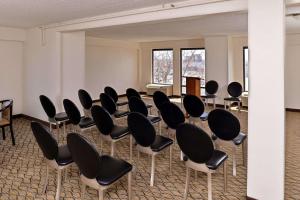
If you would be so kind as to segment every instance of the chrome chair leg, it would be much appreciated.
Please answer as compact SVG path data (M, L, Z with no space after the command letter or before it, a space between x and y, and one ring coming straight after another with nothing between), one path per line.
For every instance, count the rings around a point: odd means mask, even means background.
M103 190L99 190L98 192L99 198L99 200L104 200L104 191Z
M184 200L186 200L188 195L189 186L190 178L190 168L187 167L186 170L186 180L185 187L184 196Z
M130 161L132 164L132 158L133 154L132 156L133 152L133 145L132 147L133 143L133 139L131 134L129 137L130 142L129 146L130 144Z
M49 168L47 164L46 167L46 176L44 184L43 191L42 190L43 194L45 194L47 189L48 184L49 172Z
M224 183L224 192L227 192L227 161L224 161L223 168Z
M86 186L83 182L81 188L82 191L80 192L82 192L81 197L82 200L84 200L86 191Z
M115 151L114 142L112 140L111 145L111 156L113 157L115 152L113 151Z
M155 155L152 155L151 170L150 187L151 186L155 185L154 184L155 169Z
M212 176L211 178L212 174L211 173L207 173L208 188L208 200L212 200Z
M131 200L132 198L132 172L129 172L128 175L128 199Z
M169 152L170 150L169 155L169 170L171 174L172 170L172 145L170 145L169 149L170 147Z
M232 157L233 161L233 176L236 176L236 148L234 145L233 150L233 159Z
M58 200L60 199L61 185L62 172L63 171L58 169L57 172L57 189L55 199Z

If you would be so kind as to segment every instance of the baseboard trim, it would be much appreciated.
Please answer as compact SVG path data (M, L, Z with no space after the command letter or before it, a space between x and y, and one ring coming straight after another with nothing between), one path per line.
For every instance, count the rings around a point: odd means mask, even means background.
M41 123L41 124L49 126L49 122L47 122L45 121L31 116L23 114L19 114L15 117L13 118L23 118L30 121L35 121Z
M286 108L286 111L295 112L300 112L300 109L288 108Z
M250 197L246 196L246 200L257 200L257 199Z

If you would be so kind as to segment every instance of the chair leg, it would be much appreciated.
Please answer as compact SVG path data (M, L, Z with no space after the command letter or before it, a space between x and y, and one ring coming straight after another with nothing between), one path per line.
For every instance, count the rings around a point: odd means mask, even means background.
M159 135L163 134L162 133L161 128L162 128L162 124L161 126L162 122L160 121L158 122L159 130Z
M114 142L112 140L111 145L111 154L112 158L114 155L115 147L114 146Z
M128 199L131 200L132 198L132 172L129 172L128 175Z
M224 161L223 165L223 169L224 183L224 192L227 192L227 161Z
M43 194L45 194L47 189L48 183L49 172L49 168L47 164L46 167L46 176L44 184L43 191L42 190Z
M190 168L187 167L186 170L186 180L185 187L184 196L184 200L186 200L188 195L189 186L190 178Z
M49 121L49 127L51 133L52 131L52 125Z
M216 109L216 105L215 98L213 98L213 108Z
M99 190L98 192L99 198L99 200L104 200L104 191L103 190Z
M66 122L63 122L63 132L65 138L66 136Z
M58 171L57 174L57 189L55 199L58 200L60 199L61 186L62 170L56 170Z
M226 110L227 109L226 106L226 101L224 101L224 109Z
M59 125L57 122L56 125L57 132L56 135L57 133L56 137L58 144L59 142L60 137L59 139L60 134L60 132L59 128L60 130Z
M243 157L243 166L245 166L246 168L247 162L247 141L245 140L242 145Z
M155 155L152 155L151 169L151 173L150 186L153 186L154 184L155 169Z
M133 139L131 134L129 137L130 141L130 145L129 143L130 149L130 161L132 164L132 159L133 149L133 145L132 147L133 143L132 145L133 141L132 142Z
M233 176L236 176L236 148L234 145L233 150Z
M212 200L212 180L211 173L209 173L207 174L208 188L208 200Z
M15 140L14 133L12 125L10 125L10 129L12 142L13 146L15 146Z
M81 199L84 200L85 196L86 188L86 186L83 182L82 184L81 189L82 194L81 192Z
M7 139L6 138L5 133L5 127L2 127L2 132L3 140Z
M169 150L169 170L171 174L172 171L172 145L170 145Z

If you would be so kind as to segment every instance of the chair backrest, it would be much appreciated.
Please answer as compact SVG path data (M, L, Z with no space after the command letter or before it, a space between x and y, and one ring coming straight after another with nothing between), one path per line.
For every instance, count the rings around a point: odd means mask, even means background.
M214 150L214 146L212 141L208 134L200 128L196 126L191 124L184 123L180 125L179 125L177 129L176 130L176 138L179 146L181 150L188 158L194 162L199 163L206 163L212 157Z
M160 91L155 91L153 95L153 99L154 103L158 110L160 110L163 104L166 103L170 102L170 101L166 94Z
M108 95L113 99L115 103L118 101L118 95L114 88L108 86L104 88L104 93Z
M133 112L128 115L128 127L130 132L133 136L138 144L144 147L146 147L150 146L154 142L156 134L155 129L152 124L143 114L135 112Z
M114 126L113 120L112 119L110 115L105 109L100 106L96 105L94 105L91 110L92 116L94 121L96 125L96 126L100 132L101 133L105 135L109 135L111 132Z
M80 172L86 177L91 179L96 178L99 174L100 169L101 171L101 158L95 147L85 138L82 136L76 133L69 133L67 136L67 143L73 159L79 168Z
M169 102L164 104L163 105L160 111L161 111L161 115L164 121L167 125L170 128L175 129L177 128L179 124L184 123L185 119L184 115L180 108L178 106L173 103Z
M44 157L45 157L49 160L52 160L56 158L58 153L58 144L54 137L53 136L46 127L37 122L31 122L31 128L35 138L39 146L43 153Z
M144 103L142 99L135 97L131 97L129 101L129 108L131 112L137 112L142 114L147 117L148 115L148 110L145 103Z
M216 94L217 90L218 92L218 87L219 87L217 82L215 80L212 80L208 81L205 85L205 90L207 94Z
M91 109L93 102L93 101L89 93L86 91L82 89L81 88L78 92L79 99L84 109L88 110Z
M46 96L44 95L40 95L39 98L43 108L46 113L49 119L50 118L54 118L56 114L56 109L54 105L50 99Z
M201 99L194 95L186 95L183 100L184 107L186 111L190 116L195 117L200 117L204 112L205 108L204 104L201 100Z
M75 125L78 125L81 119L81 115L79 109L77 107L72 101L68 99L64 99L63 102L64 108L66 113L68 117L70 122Z
M0 101L1 105L2 103L0 110L0 111L2 114L2 118L3 118L9 121L10 125L12 122L13 106L13 100L11 99L6 99L8 100L4 100Z
M141 98L140 93L139 95L139 91L138 93L135 89L131 88L129 88L126 90L126 94L128 101L129 101L131 97L134 97Z
M211 130L218 138L229 141L237 137L240 132L240 124L238 119L231 113L225 110L220 109L216 109L212 111L211 111L208 116L208 124Z
M228 85L227 90L230 96L235 97L239 97L242 93L242 85L240 83L236 82L232 82Z
M100 100L102 107L106 109L110 114L114 114L116 112L117 108L117 107L113 99L108 95L104 93L101 93L100 96Z

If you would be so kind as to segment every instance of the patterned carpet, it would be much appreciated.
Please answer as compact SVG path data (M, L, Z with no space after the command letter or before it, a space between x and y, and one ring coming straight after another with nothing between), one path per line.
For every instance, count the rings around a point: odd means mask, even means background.
M0 199L6 200L9 199L54 199L56 186L56 174L54 170L50 171L48 190L46 194L42 194L42 191L46 169L42 154L36 142L30 129L30 121L20 118L14 121L14 127L16 139L16 146L12 146L9 134L7 134L7 140L1 141L0 164ZM138 162L136 150L134 156L133 165L137 167L134 172L133 181L133 199L182 199L184 190L185 180L185 168L184 163L179 160L179 149L176 144L173 151L173 164L172 173L169 173L168 166L168 149L165 154L158 155L156 163L156 170L154 187L150 187L150 172L151 160L149 156L141 154L140 160ZM286 199L300 199L300 160L300 136L298 133L300 126L300 113L287 112L287 129L286 176ZM228 148L224 150L229 153L229 159L227 171L228 175L228 189L225 194L223 190L223 174L222 169L217 173L213 175L213 199L225 200L245 199L246 193L246 179L247 169L242 164L242 152L240 147L237 158L238 160L237 177L232 176L232 165L231 152ZM80 181L78 175L78 168L74 164L69 171L68 178L62 182L61 199L81 199ZM188 199L207 199L207 179L205 174L198 172L197 180L192 172L190 188ZM127 199L127 178L123 178L105 193L105 199L117 200L118 199ZM129 139L126 139L116 144L116 157L129 160ZM239 117L243 132L247 133L247 112L243 111L239 113L233 112ZM95 130L83 134L97 145L97 149L100 151L98 132ZM97 191L88 187L85 199L97 199ZM108 154L110 150L110 144L105 142L102 150L104 154ZM208 131L207 124L198 124ZM65 143L65 139L61 135L60 143ZM126 119L117 122L121 124L126 124ZM151 113L156 113L154 108ZM163 135L167 129L163 129Z

